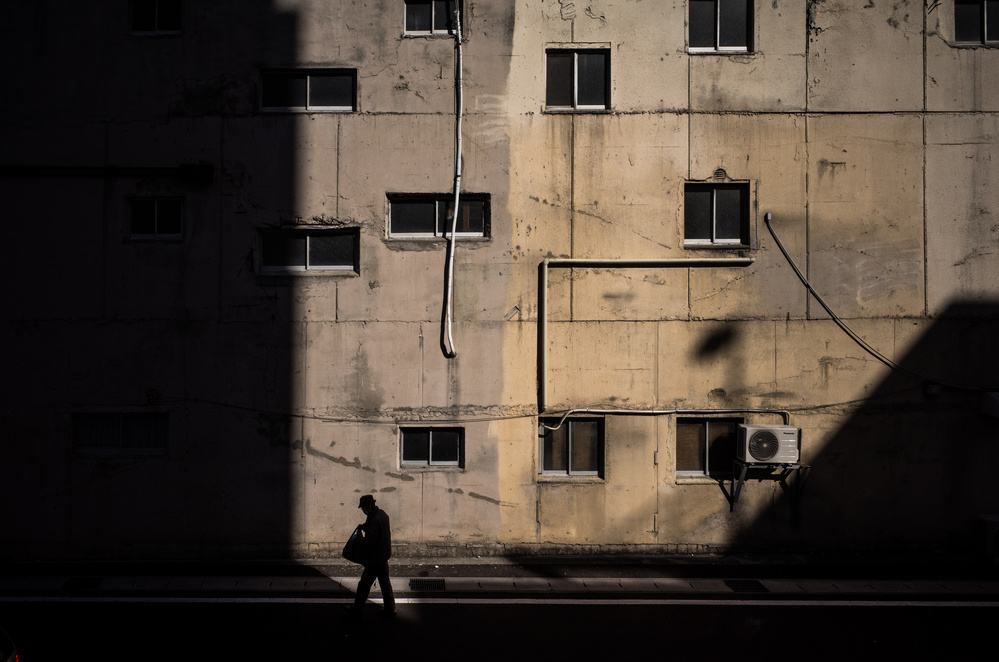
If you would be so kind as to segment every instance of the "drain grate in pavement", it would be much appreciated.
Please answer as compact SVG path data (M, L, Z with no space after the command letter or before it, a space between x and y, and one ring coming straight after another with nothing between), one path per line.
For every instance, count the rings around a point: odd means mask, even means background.
M411 578L409 581L409 588L413 591L442 591L446 590L445 579L441 578Z
M760 581L753 579L734 579L724 581L725 585L730 588L733 592L742 593L768 593L769 591Z

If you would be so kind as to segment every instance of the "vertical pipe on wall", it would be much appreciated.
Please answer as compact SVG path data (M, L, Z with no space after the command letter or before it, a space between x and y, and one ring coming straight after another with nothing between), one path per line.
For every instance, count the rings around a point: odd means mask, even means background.
M443 335L446 336L446 345L442 339L442 347L446 358L453 358L457 355L454 348L453 333L454 254L455 252L457 219L460 212L460 196L462 161L462 119L463 107L462 44L460 8L457 2L455 8L456 69L455 92L456 118L454 200L451 229L447 244L448 252L446 271L447 280Z

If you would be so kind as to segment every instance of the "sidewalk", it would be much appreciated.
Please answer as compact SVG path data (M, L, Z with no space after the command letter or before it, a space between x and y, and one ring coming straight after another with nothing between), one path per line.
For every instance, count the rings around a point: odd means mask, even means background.
M999 568L993 565L952 563L918 564L867 563L863 564L763 563L736 560L616 559L572 558L542 559L396 559L391 564L394 590L401 601L519 600L548 601L561 599L672 600L906 600L971 602L999 606ZM303 561L214 562L32 563L0 565L0 602L32 600L181 600L319 600L345 603L351 599L362 569L341 559L318 559ZM377 588L371 598L380 598Z

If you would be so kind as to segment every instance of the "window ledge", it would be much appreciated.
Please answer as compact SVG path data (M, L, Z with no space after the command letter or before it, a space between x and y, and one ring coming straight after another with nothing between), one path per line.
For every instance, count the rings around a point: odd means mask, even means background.
M732 477L724 477L720 476L716 477L706 476L678 476L675 477L675 484L680 485L712 485L717 486L719 482L730 481Z
M402 34L402 39L424 39L428 38L433 39L441 39L454 40L455 35L451 33L441 32L407 32Z
M462 473L465 471L464 467L448 465L401 465L399 469L402 472L409 473L443 472L448 473Z
M578 109L572 108L551 108L545 107L542 112L545 114L551 114L556 115L565 114L569 115L576 114L614 114L614 110L610 108L597 109L589 108L591 109L583 108Z
M748 55L753 56L758 55L758 52L749 50L743 50L733 49L729 50L721 49L688 49L688 55L701 55L744 56Z
M359 272L352 270L317 270L290 271L284 272L258 272L256 275L259 281L268 281L272 284L280 285L287 284L300 278L318 278L322 277L345 278L359 277Z
M579 475L547 474L539 474L537 478L539 483L559 483L582 484L605 484L605 479L599 476Z

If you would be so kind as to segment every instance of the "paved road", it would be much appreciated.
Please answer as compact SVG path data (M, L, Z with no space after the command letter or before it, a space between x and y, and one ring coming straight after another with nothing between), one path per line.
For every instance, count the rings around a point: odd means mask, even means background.
M761 566L749 567L571 564L441 564L432 561L394 565L394 580L401 608L397 619L384 619L373 603L359 622L342 614L360 574L355 566L264 564L26 566L0 569L0 623L16 640L26 661L87 659L124 660L338 660L366 652L369 659L452 660L549 660L694 655L700 660L769 660L788 655L805 660L870 659L904 655L912 659L965 659L992 645L988 636L999 614L999 579L991 568L817 567Z

